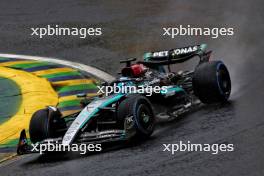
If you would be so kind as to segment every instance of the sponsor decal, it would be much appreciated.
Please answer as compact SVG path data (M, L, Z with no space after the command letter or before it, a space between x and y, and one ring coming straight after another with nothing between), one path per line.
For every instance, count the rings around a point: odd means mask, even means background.
M174 49L171 51L171 55L173 56L175 55L179 55L186 54L194 52L198 50L198 46L196 45L197 46L193 46L181 48ZM152 57L167 57L169 55L169 51L160 51L158 52L154 52L152 53Z

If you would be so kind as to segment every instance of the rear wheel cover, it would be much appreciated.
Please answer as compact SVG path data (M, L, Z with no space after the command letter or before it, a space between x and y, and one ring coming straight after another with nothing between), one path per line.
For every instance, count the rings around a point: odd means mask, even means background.
M231 82L230 77L228 71L226 67L223 63L220 62L217 66L217 71L216 75L218 84L219 92L224 96L227 98L228 98L231 92Z

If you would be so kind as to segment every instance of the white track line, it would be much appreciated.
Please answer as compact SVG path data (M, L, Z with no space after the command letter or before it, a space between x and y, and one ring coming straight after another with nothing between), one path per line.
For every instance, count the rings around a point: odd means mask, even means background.
M45 61L59 64L71 67L88 73L104 81L110 82L114 80L115 78L111 75L103 71L93 67L83 64L80 63L63 60L61 60L57 58L44 57L34 56L22 55L12 54L8 54L0 53L0 57L10 58L23 59L34 60L41 61Z

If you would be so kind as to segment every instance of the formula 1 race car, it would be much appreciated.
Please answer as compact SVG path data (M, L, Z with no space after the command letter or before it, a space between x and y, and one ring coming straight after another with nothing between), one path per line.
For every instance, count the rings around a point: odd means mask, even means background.
M154 93L148 96L146 92L138 93L138 91L113 93L107 96L101 95L97 97L89 98L84 95L77 95L84 98L82 102L83 111L61 118L61 114L56 107L50 107L38 111L33 114L29 127L30 141L33 143L44 144L48 142L46 141L68 145L80 143L92 144L135 139L146 139L151 135L154 129L157 118L175 119L182 114L188 111L193 107L201 102L204 104L221 103L227 101L230 95L231 89L231 82L228 70L222 61L210 61L211 51L206 52L206 44L173 49L167 51L153 52L146 53L143 60L136 62L136 59L129 59L121 61L125 66L121 71L121 76L111 83L103 83L102 87L111 86L116 86L120 88L127 86L132 86L146 90L150 87L163 87L159 93ZM171 71L171 65L184 62L197 56L199 62L195 69L190 71L181 71L175 72ZM30 152L30 145L27 144L24 129L21 134L17 152L21 154Z

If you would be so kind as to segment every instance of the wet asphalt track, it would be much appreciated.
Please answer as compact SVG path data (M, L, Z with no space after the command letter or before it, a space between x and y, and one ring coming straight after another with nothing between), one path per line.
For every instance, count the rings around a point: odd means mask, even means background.
M213 58L222 58L228 67L232 76L233 90L230 103L226 105L213 106L205 107L188 115L176 122L169 124L163 124L159 126L151 139L142 144L127 148L123 148L89 156L78 157L74 156L62 157L58 159L47 159L36 155L24 157L15 162L0 167L0 175L62 175L150 175L232 175L259 176L264 175L264 124L263 109L264 65L263 50L264 44L263 39L264 23L263 0L248 1L244 0L232 1L199 1L192 0L187 2L182 0L176 1L162 1L158 0L148 1L111 1L91 0L87 1L81 0L40 1L32 0L0 1L0 52L33 55L58 57L87 64L98 67L111 73L115 73L119 66L118 62L119 58L138 57L145 51L171 48L200 43L208 43L210 48L214 50ZM41 40L30 36L30 28L48 24L58 24L70 26L81 26L85 24L103 28L103 36L94 38L80 39L76 37L49 37ZM204 27L226 26L235 28L235 35L231 37L221 37L215 40L208 37L179 37L172 39L161 37L163 26L173 26L178 24L189 24ZM189 140L193 143L234 143L235 151L231 153L221 153L217 155L196 152L169 154L162 151L162 143L175 143L180 140Z

